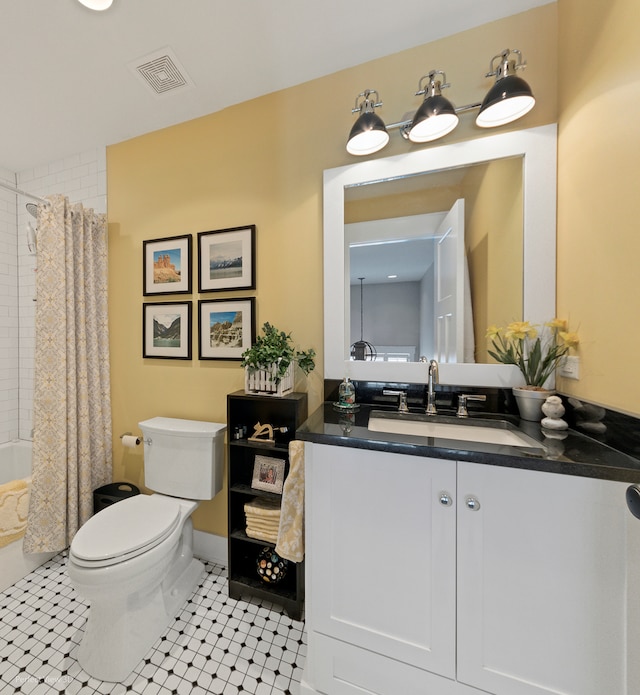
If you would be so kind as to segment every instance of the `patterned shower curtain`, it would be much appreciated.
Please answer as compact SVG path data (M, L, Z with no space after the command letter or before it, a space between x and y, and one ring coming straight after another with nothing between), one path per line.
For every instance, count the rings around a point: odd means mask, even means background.
M37 269L36 280L34 426L32 486L24 548L27 553L59 551L69 546L77 530L93 514L93 489L111 481L112 474L110 385L107 304L107 256L106 217L58 195L48 197L50 205L38 205Z

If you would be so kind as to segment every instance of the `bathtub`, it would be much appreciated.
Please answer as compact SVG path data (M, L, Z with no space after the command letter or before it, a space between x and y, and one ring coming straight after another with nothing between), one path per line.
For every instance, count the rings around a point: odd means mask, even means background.
M0 592L4 590L53 557L56 553L44 553L27 555L23 553L23 538L0 548ZM0 444L0 485L12 481L26 478L31 475L31 467L32 445L30 441L16 440L11 442Z

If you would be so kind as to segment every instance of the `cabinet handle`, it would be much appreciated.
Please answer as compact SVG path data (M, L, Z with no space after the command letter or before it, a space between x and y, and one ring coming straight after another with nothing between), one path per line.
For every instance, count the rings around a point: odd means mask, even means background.
M439 495L439 501L441 505L446 506L451 506L453 503L452 498L449 494L449 493L443 491Z
M476 497L472 496L466 496L465 503L467 508L472 511L478 511L481 505L479 501Z

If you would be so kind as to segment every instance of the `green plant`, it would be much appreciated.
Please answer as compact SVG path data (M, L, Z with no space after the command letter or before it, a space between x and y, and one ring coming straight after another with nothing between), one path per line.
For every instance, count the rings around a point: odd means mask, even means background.
M248 368L251 372L262 369L269 370L275 365L276 369L274 382L278 384L286 372L291 362L295 361L306 375L315 368L315 351L311 348L307 350L299 350L295 348L290 334L280 330L266 322L262 327L263 335L259 335L253 345L242 353L242 367Z
M500 363L517 365L524 377L526 385L541 389L556 368L559 361L570 349L578 346L579 342L578 334L567 332L567 321L557 318L545 324L541 332L527 321L510 323L505 330L494 326L488 327L486 336L491 339L493 349L488 349L488 353Z

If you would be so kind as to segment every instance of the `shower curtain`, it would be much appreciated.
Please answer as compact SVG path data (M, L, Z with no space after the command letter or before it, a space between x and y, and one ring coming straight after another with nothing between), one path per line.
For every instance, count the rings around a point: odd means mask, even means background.
M77 530L92 514L93 489L112 481L110 382L107 307L107 257L106 216L84 208L81 203L71 204L65 196L48 196L49 205L39 205L37 221L37 269L36 274L34 428L32 486L24 548L27 553L59 551L69 546Z

